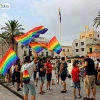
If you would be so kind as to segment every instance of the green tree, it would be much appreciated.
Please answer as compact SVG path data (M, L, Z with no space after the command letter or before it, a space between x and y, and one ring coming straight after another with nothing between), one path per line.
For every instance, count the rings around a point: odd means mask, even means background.
M1 30L6 30L2 33L2 37L6 38L10 38L12 42L12 47L14 50L14 37L16 36L18 36L24 33L20 31L24 30L24 28L20 28L22 25L19 24L18 21L14 20L9 21L8 19L8 23L5 23L6 27L2 27Z
M98 13L97 17L93 20L94 22L93 26L97 25L96 26L96 29L99 25L100 27L100 11L98 11Z

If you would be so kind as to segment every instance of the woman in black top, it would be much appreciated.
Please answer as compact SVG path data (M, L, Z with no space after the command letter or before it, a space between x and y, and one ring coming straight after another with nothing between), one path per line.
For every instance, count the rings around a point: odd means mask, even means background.
M15 79L17 83L17 91L21 91L20 84L20 76L21 64L20 60L19 58L16 62L15 69Z

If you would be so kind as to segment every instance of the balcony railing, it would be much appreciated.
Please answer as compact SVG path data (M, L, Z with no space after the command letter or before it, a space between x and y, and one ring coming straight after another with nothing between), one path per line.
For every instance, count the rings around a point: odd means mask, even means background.
M87 54L96 53L100 53L100 51L96 51L98 52L92 51L94 52L87 52Z

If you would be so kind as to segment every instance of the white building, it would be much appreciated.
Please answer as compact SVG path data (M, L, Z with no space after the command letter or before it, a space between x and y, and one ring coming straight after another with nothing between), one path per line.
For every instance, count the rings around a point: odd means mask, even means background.
M73 56L79 55L80 56L85 56L87 53L87 47L86 49L87 44L88 44L92 43L93 39L88 38L85 38L81 39L75 39L72 44L73 54Z
M22 62L24 57L29 55L29 51L30 52L31 59L32 57L32 49L28 47L30 46L25 46L23 47L19 42L18 45L18 49L17 53L19 57L21 60ZM45 49L41 52L37 54L40 56L45 56L43 57L49 56L53 57L53 52L52 52L48 50L45 50ZM40 38L35 38L35 42L44 43L48 43L49 41L50 40L43 37L38 37ZM29 50L29 49L30 49L31 50Z
M79 55L80 56L85 56L87 53L88 52L87 47L88 44L93 43L94 39L100 40L100 32L96 31L94 31L94 29L88 27L90 26L85 26L85 30L80 33L79 38L80 39L75 39L72 44L73 54L73 56Z

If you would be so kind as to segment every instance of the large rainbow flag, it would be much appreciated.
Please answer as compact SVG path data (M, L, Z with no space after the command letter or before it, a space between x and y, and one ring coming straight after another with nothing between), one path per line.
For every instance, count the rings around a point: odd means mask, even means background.
M47 28L43 28L43 26L38 26L40 27L36 27L32 29L26 33L20 36L14 37L14 39L18 42L19 42L24 45L26 45L30 43L34 38L37 38L41 35L39 34L44 34L48 29Z
M2 58L0 62L0 73L4 75L5 75L10 68L16 61L18 58L18 56L17 56L12 48L9 48L9 49L6 53Z
M48 46L49 49L54 51L58 54L60 54L60 53L62 50L62 48L59 43L56 37L55 36L49 41Z

